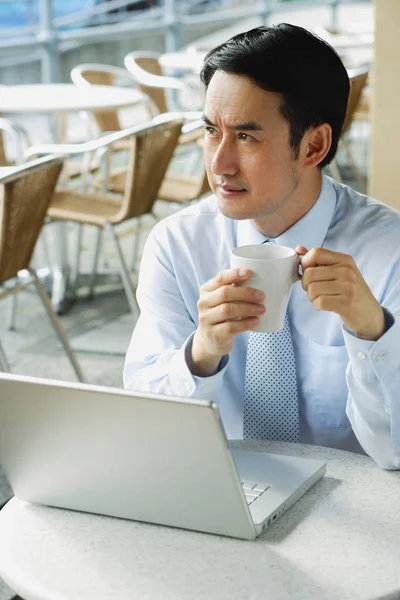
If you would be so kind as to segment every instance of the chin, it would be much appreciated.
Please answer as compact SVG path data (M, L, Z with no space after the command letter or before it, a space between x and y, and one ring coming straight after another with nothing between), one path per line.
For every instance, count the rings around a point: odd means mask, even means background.
M226 217L237 220L242 220L251 219L256 216L249 210L248 203L245 198L237 199L229 199L222 197L216 192L217 205L220 212Z

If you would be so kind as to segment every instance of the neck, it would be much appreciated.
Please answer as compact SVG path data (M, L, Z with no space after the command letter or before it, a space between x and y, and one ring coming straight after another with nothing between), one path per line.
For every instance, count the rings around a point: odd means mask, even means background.
M299 178L294 188L281 202L278 208L274 211L253 220L254 225L261 233L267 237L274 238L278 237L293 226L297 222L309 211L318 199L322 185L322 173L319 168L312 172L306 172L303 176Z

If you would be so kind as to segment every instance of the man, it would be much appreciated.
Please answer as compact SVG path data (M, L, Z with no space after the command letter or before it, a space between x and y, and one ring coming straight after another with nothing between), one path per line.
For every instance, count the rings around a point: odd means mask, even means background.
M142 311L127 354L123 380L128 389L216 400L229 438L256 437L246 425L247 412L268 434L269 418L284 422L297 418L298 441L368 453L382 468L400 469L400 343L398 318L400 307L400 217L399 213L323 175L321 169L334 158L346 110L349 87L348 75L335 51L326 43L300 27L284 24L273 27L261 27L234 37L206 55L201 77L207 88L205 107L205 157L210 184L215 195L162 221L153 229L144 250L137 296ZM271 334L250 333L264 310L261 293L243 284L251 273L230 269L231 248L268 241L294 248L302 257L303 282L295 284L289 305L285 340L274 338L275 354L293 353L293 373L278 367L269 376L266 369L274 357L261 347L269 345ZM287 398L287 382L295 378L296 409L280 410L276 398ZM254 400L249 391L257 378L258 395ZM270 406L277 414L264 418ZM261 350L253 345L255 337Z

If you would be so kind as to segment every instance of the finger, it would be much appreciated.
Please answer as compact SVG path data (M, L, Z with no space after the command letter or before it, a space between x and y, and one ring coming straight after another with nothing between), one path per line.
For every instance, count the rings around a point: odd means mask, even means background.
M246 319L252 317L261 316L266 310L264 305L244 302L230 302L215 307L209 310L205 319L208 325L214 325L237 319Z
M220 343L224 341L228 338L236 335L245 331L251 330L258 325L259 321L258 317L250 317L245 319L230 321L216 325L214 329L214 336L217 343Z
M309 285L307 289L307 293L308 297L312 302L321 296L340 296L344 299L350 300L354 295L353 290L354 285L350 283L346 282L340 282L336 281L326 281L314 282Z
M307 290L309 285L314 282L325 281L333 281L335 280L343 282L356 283L357 279L357 270L355 265L341 264L327 266L311 267L306 268L303 273L302 283L303 289Z
M318 266L325 266L337 264L348 264L346 265L354 264L352 257L348 255L323 248L312 248L302 259L302 263L303 271L309 267Z
M295 249L296 253L300 256L303 256L309 252L307 248L301 245L298 245Z
M221 271L213 278L206 282L201 286L201 290L208 292L213 291L223 286L230 285L237 283L241 283L250 277L252 273L249 269L236 269L228 269Z
M265 300L265 294L259 290L245 286L241 287L229 285L226 285L211 292L201 295L198 302L198 308L200 312L227 303L245 302L259 304Z
M345 314L346 310L348 310L348 304L341 294L336 295L321 295L316 298L312 303L315 310L320 311L334 312L340 315Z
M330 266L325 266L323 267L309 267L303 270L302 285L303 289L307 291L308 286L312 283L316 282L325 281L333 281L337 279L338 274L336 270Z

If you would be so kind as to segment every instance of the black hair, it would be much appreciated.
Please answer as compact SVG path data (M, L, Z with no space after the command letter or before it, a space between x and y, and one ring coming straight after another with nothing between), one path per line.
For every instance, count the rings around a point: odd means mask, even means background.
M200 77L207 88L214 74L218 69L227 73L247 76L259 87L267 91L276 92L282 95L280 110L290 127L290 144L297 159L302 138L309 129L326 122L332 127L332 142L329 152L319 165L320 169L329 164L336 154L338 144L345 117L350 86L347 72L338 54L328 43L301 27L285 23L272 26L262 26L237 35L209 52L205 57Z

